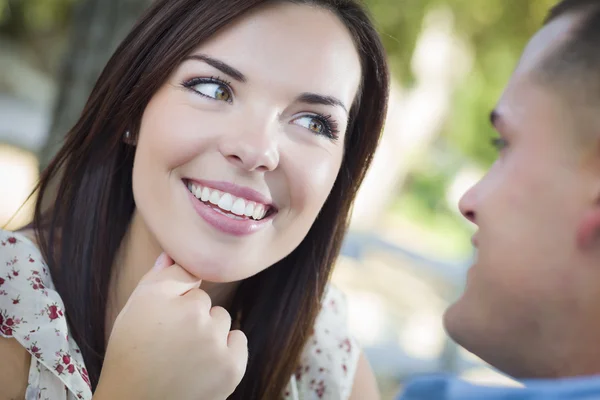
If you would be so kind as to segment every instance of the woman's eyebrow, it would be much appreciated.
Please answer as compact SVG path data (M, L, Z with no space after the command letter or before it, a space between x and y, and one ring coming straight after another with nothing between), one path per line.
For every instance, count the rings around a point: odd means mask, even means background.
M246 76L238 70L222 61L219 60L201 53L198 53L187 56L184 61L190 60L194 60L204 62L226 74L235 80L240 82L245 83L247 80Z
M322 95L314 93L303 93L297 97L295 101L308 104L315 104L341 107L348 115L348 110L342 101L335 97L331 96Z

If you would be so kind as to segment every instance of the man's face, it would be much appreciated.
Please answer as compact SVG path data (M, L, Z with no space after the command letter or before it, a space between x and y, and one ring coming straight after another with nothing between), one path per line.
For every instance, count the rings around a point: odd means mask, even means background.
M478 250L477 259L469 272L465 291L461 298L447 310L444 319L446 330L458 343L498 368L514 376L551 376L559 373L560 363L573 355L574 340L584 340L582 322L590 305L592 291L590 281L599 274L589 264L589 253L581 249L578 238L585 215L594 207L600 187L584 161L582 147L576 139L586 113L556 90L543 85L534 73L543 61L569 33L576 19L569 16L558 19L542 29L530 42L519 65L492 115L492 122L499 135L500 155L485 177L461 199L460 211L479 228L472 241Z

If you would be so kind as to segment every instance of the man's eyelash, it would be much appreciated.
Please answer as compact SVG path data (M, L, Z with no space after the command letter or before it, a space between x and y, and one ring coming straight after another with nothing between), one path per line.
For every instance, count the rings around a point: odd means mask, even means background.
M496 137L491 139L491 143L494 148L498 150L501 150L508 146L508 142L503 138L499 137Z

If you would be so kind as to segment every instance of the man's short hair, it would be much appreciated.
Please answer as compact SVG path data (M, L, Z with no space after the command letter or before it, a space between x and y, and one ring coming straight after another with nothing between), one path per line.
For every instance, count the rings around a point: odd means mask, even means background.
M580 94L587 100L591 94L596 100L600 100L600 0L562 0L551 9L546 19L545 25L560 17L570 14L577 15L578 21L566 40L558 46L556 50L545 60L541 68L542 76L545 81L554 85L558 85L562 88L567 87L573 90L586 92Z

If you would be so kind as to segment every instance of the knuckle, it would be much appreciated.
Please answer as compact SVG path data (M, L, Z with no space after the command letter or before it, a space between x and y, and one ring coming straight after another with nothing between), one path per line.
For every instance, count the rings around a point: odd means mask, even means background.
M220 306L215 306L211 308L210 313L212 318L219 320L227 321L231 321L231 317L228 311L224 308Z
M226 384L229 385L235 385L235 386L239 383L243 376L246 368L241 368L240 363L235 361L234 359L230 359L223 365L223 376Z
M211 304L212 302L210 297L204 290L198 289L192 289L192 292L194 300L199 306L205 307L206 310L209 310L211 308Z

